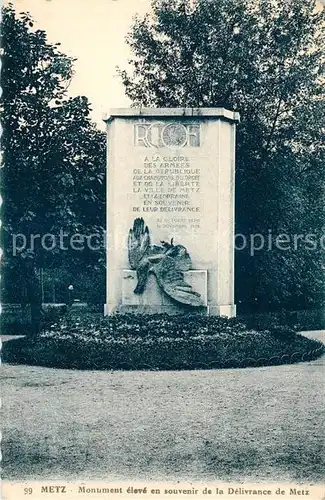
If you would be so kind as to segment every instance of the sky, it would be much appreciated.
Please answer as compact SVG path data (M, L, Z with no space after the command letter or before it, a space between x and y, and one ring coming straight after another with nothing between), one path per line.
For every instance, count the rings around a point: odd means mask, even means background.
M75 73L69 91L70 95L85 95L92 104L93 111L92 116L101 128L104 128L103 115L108 112L110 107L130 107L130 101L124 94L124 89L115 69L117 65L124 69L127 65L127 59L131 55L125 42L125 37L132 23L132 18L136 13L143 14L149 10L150 0L14 0L13 3L17 12L29 11L35 20L35 27L46 31L49 42L60 42L62 52L78 59L75 63Z

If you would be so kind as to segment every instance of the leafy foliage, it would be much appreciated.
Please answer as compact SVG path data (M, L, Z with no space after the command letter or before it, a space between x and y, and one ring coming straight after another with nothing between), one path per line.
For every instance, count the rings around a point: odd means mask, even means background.
M118 315L107 318L91 315L87 318L69 318L53 324L43 332L39 338L31 344L25 338L5 343L2 354L4 361L12 363L22 363L69 368L92 369L184 369L238 367L288 363L319 357L325 349L320 342L302 336L289 329L276 329L272 332L267 330L260 331L249 330L242 324L233 319L192 315L184 315L172 318L167 315Z
M324 129L321 122L324 111L323 75L324 65L324 23L325 11L316 11L314 0L298 0L294 2L283 2L279 0L222 0L215 2L204 0L152 0L151 12L143 17L136 17L126 41L134 55L129 61L131 70L119 70L127 94L137 106L151 106L224 107L240 111L242 121L237 130L237 163L236 232L247 236L258 233L275 240L276 235L314 234L317 248L306 245L291 245L288 250L268 250L268 245L253 258L248 251L237 251L237 303L257 309L268 309L272 307L308 307L323 302L323 278L324 250L320 244L324 223Z
M10 277L12 267L20 267L20 276L31 284L28 301L39 301L35 279L35 268L57 266L68 261L71 268L79 266L81 261L92 266L96 265L102 257L101 253L87 252L60 251L57 244L51 251L41 249L40 238L35 238L31 249L31 235L59 234L60 230L71 235L75 233L90 234L96 232L103 234L105 214L105 146L104 134L96 129L90 118L90 104L85 96L68 97L67 92L73 73L74 59L63 54L59 49L59 44L49 44L45 31L34 29L33 21L29 13L16 14L13 7L9 5L3 9L2 31L3 35L2 80L2 112L4 167L2 171L2 189L5 194L2 210L3 230L2 237L5 250L5 262ZM22 233L27 239L26 248L16 257L12 257L12 235Z

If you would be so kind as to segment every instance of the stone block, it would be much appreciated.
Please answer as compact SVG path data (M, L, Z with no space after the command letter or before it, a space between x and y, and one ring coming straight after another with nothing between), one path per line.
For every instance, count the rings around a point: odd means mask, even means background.
M153 273L149 273L148 281L145 289L142 294L135 294L134 292L137 282L136 271L132 270L122 270L122 306L135 306L144 307L148 306L152 307L171 308L179 307L179 305L165 293L161 290ZM207 270L191 270L184 273L185 281L192 286L193 290L199 293L203 300L204 305L207 306ZM187 310L191 310L195 311L196 308L187 306Z

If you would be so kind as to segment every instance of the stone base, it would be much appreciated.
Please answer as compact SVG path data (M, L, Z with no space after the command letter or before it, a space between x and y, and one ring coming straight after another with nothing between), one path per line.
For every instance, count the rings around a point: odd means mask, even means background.
M122 296L121 303L116 305L114 312L124 313L153 314L165 313L171 315L189 313L232 317L236 316L236 306L232 304L216 306L208 305L207 290L207 286L208 274L206 270L191 270L184 273L186 282L190 284L201 296L203 300L204 306L200 307L194 307L178 303L172 299L162 291L158 284L155 276L150 272L144 293L139 295L133 293L137 283L136 271L132 270L122 270ZM106 303L104 309L104 315L109 314L113 311L109 311Z
M195 314L207 316L209 314L209 310L208 306L198 307L193 307L180 304L180 305L153 306L145 305L147 306L138 306L122 305L118 308L118 312L126 314L128 313L143 314L166 314L171 315L186 314Z
M234 304L226 304L228 305L210 306L209 307L209 315L220 316L225 316L230 318L232 317L236 317L236 305Z
M177 302L172 299L165 293L161 289L158 284L155 276L150 272L145 290L142 294L135 294L134 292L137 282L136 270L122 270L122 305L123 311L133 309L160 312L168 312L172 314L179 312L189 311L194 312L198 309L206 309L207 303L207 271L203 270L192 270L184 273L186 282L191 285L193 289L201 295L205 307L199 308L184 305Z

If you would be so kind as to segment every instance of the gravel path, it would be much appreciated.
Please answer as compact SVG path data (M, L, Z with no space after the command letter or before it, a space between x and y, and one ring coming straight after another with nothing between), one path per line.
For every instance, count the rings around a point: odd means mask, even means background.
M100 479L193 480L272 481L319 482L323 480L324 460L323 436L324 409L324 357L315 361L275 367L176 372L117 372L61 370L37 367L2 365L3 425L3 479L78 479ZM309 332L309 336L325 340L325 332Z

